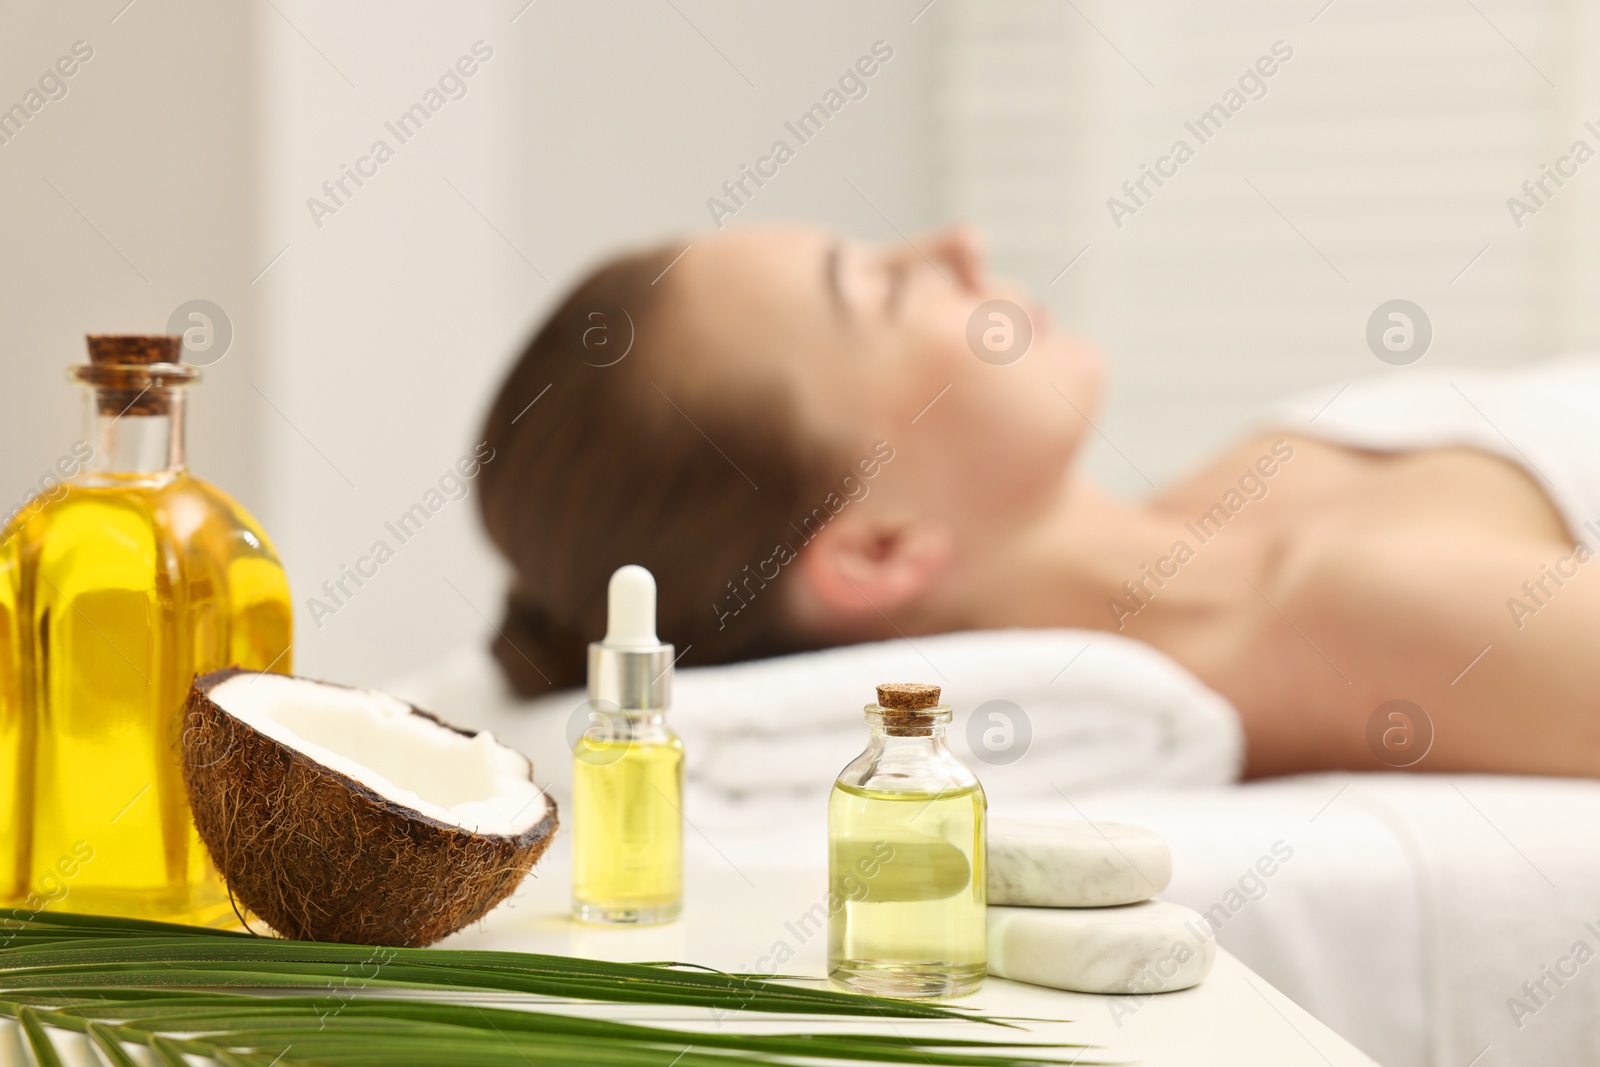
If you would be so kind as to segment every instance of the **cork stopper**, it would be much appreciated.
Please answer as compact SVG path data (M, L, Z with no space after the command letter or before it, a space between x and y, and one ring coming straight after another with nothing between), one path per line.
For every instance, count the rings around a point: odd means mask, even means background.
M90 362L96 365L146 365L154 363L179 363L184 339L176 335L106 335L88 334L87 339Z
M90 334L86 336L90 363L73 368L71 377L94 388L97 411L115 416L168 415L174 404L170 387L193 382L199 375L182 362L183 337L176 335L120 335Z
M886 709L908 711L927 709L937 705L941 690L939 686L922 683L888 683L876 686L879 705Z
M878 707L881 711L885 734L892 736L927 736L932 735L934 724L949 720L949 711L938 704L941 691L939 686L923 683L888 683L877 686Z

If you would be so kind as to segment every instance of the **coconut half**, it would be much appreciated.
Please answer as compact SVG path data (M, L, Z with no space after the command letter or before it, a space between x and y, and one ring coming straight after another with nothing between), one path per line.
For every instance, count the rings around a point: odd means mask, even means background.
M237 900L286 938L392 946L428 945L478 919L511 893L544 852L558 825L555 803L532 781L532 762L486 733L469 734L387 694L294 677L230 669L197 677L184 712L183 769L194 820L213 861Z

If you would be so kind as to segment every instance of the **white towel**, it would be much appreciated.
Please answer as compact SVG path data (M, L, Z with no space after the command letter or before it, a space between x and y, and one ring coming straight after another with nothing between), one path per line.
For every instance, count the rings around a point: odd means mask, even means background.
M696 821L746 825L786 821L795 810L819 811L838 772L864 748L869 732L862 715L879 682L928 681L941 685L955 715L948 732L951 746L979 775L992 800L1054 800L1104 787L1214 785L1237 779L1244 749L1240 725L1230 704L1165 655L1141 643L1112 634L1072 630L1015 630L959 633L859 645L725 666L680 670L670 722L686 741L687 808ZM389 687L397 694L461 726L490 730L534 759L538 778L561 800L570 794L569 721L583 714L584 693L574 689L523 702L508 693L489 655L474 647Z
M1600 823L1600 784L1578 780L1469 777L1450 779L1447 787L1430 779L1377 779L1356 798L1383 808L1417 864L1422 908L1430 1067L1475 1063L1477 1067L1600 1063L1600 871L1585 830Z
M1414 367L1399 368L1344 386L1335 385L1290 399L1268 410L1261 422L1265 429L1288 429L1356 448L1395 452L1444 447L1468 447L1499 456L1527 470L1538 481L1564 519L1573 537L1600 550L1600 400L1600 355L1573 355L1530 367L1503 371Z
M1144 644L1112 634L1072 630L1008 630L901 639L681 673L674 720L697 756L689 780L732 801L755 801L779 791L792 795L824 795L840 769L866 746L863 706L875 702L874 685L895 680L939 683L955 715L947 733L951 746L981 777L991 798L1048 799L1107 786L1216 784L1237 778L1242 751L1241 729L1231 706L1165 655Z
M1580 779L1390 773L1330 773L1275 779L1216 789L1103 794L1078 801L1078 812L1061 802L995 816L1075 818L1132 823L1157 830L1172 848L1173 881L1160 897L1208 915L1220 946L1386 1067L1559 1067L1600 1064L1600 852L1588 845L1600 821L1600 782Z

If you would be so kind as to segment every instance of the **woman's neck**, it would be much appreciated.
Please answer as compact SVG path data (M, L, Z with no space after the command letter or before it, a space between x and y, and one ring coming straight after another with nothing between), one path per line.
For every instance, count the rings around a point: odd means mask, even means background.
M923 632L1014 627L1069 627L1121 632L1172 652L1183 635L1193 636L1196 623L1217 617L1238 592L1242 542L1210 543L1182 521L1145 503L1121 501L1075 471L1055 499L1031 521L971 533L950 579L914 625Z

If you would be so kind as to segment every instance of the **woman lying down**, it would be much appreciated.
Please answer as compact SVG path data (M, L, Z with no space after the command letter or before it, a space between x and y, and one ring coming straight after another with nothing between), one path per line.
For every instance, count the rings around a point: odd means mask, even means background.
M1585 568L1600 514L1600 432L1587 429L1600 405L1600 361L1573 360L1511 375L1400 369L1278 409L1261 429L1144 501L1113 498L1076 463L1101 407L1104 368L1092 346L1055 330L1027 294L990 276L977 239L957 229L908 245L866 245L816 228L738 230L624 256L601 266L549 316L506 380L486 423L497 458L481 475L484 521L515 572L496 658L526 696L583 683L586 644L603 632L606 579L619 564L642 563L659 579L661 634L689 652L684 665L724 662L896 636L1011 627L1075 627L1117 631L1161 649L1234 703L1243 721L1251 776L1323 769L1382 769L1367 743L1368 720L1382 703L1403 698L1427 710L1436 731L1426 770L1592 775L1600 771L1600 581ZM969 342L969 321L991 299L1025 307L1033 333L1022 359L983 361Z

